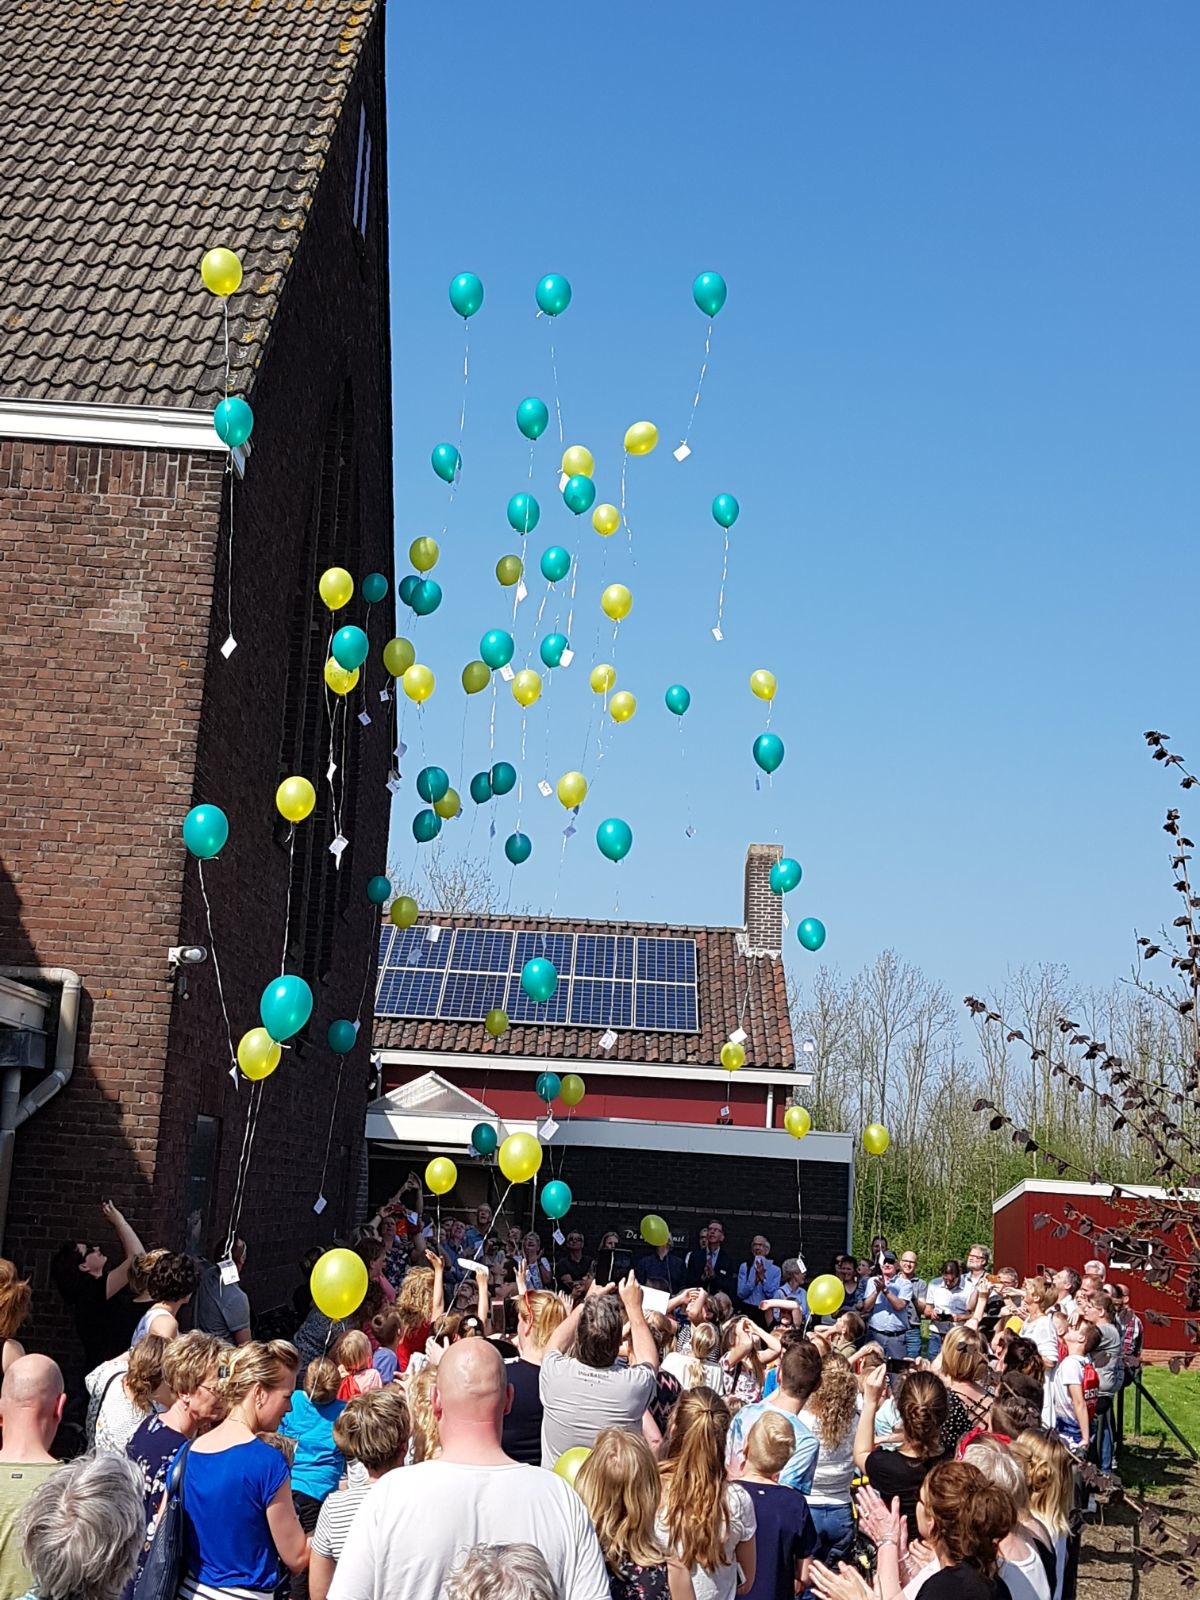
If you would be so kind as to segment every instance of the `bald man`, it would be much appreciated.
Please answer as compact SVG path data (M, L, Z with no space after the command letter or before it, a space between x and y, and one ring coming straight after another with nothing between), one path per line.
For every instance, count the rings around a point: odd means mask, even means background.
M0 1446L0 1596L25 1595L32 1587L32 1577L22 1558L18 1527L20 1514L28 1498L60 1464L50 1452L66 1402L62 1374L56 1362L42 1355L25 1355L14 1362L5 1374L0 1392L0 1425L3 1431Z
M465 1552L477 1544L531 1543L544 1554L560 1594L570 1600L609 1600L610 1592L603 1556L583 1503L566 1482L549 1472L514 1462L501 1448L501 1431L512 1393L499 1352L485 1340L469 1339L450 1346L439 1362L432 1399L442 1448L441 1457L382 1477L361 1506L336 1569L328 1600L438 1600L448 1575Z

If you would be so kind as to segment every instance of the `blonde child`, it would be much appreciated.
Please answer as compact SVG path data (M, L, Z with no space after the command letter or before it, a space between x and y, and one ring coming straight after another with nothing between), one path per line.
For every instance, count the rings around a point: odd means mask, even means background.
M352 1330L343 1335L335 1350L335 1358L342 1380L337 1392L337 1399L347 1401L357 1395L382 1387L381 1375L372 1364L372 1352L370 1342L365 1333L358 1330Z
M643 1436L612 1428L602 1430L573 1483L591 1517L606 1561L612 1600L667 1600L689 1600L693 1593L690 1575L680 1562L670 1557L654 1525L659 1503L660 1483L653 1454Z

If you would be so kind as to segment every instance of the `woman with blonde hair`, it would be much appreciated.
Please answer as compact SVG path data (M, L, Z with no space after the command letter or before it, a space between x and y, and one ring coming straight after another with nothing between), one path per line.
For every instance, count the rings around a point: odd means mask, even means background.
M411 1423L411 1434L408 1446L408 1463L415 1464L434 1459L441 1450L438 1422L433 1407L433 1392L436 1380L436 1370L431 1366L427 1366L409 1375L405 1387Z
M828 1566L848 1558L854 1539L854 1521L851 1505L851 1485L855 1474L854 1441L858 1417L859 1395L858 1382L851 1365L841 1356L831 1351L823 1360L821 1381L800 1412L800 1419L816 1436L820 1447L807 1500L817 1542L815 1556Z
M223 1415L223 1407L215 1392L216 1371L224 1348L214 1336L195 1330L168 1342L162 1358L163 1381L174 1397L169 1409L146 1416L127 1443L125 1454L141 1471L145 1486L145 1513L148 1536L152 1534L166 1484L169 1467L180 1447Z
M611 1427L601 1432L573 1482L590 1515L605 1558L612 1600L695 1600L690 1574L681 1562L670 1557L655 1527L660 1495L660 1480L652 1451L642 1436Z
M281 1561L292 1574L307 1570L310 1546L293 1504L288 1463L262 1436L275 1433L289 1409L300 1359L296 1348L286 1341L252 1342L225 1353L218 1369L217 1395L227 1408L226 1420L191 1444L184 1459L181 1487L186 1575L179 1592L181 1600L227 1600L228 1592L272 1593L279 1582Z
M687 1352L675 1351L668 1353L662 1360L663 1370L677 1378L683 1391L703 1386L722 1394L724 1387L724 1370L720 1362L720 1334L713 1323L700 1323L693 1328L690 1348Z
M948 1413L942 1440L951 1452L965 1435L987 1426L994 1396L986 1381L989 1368L987 1355L975 1330L956 1325L946 1335L936 1363L947 1389Z
M999 1576L1008 1588L1013 1600L1050 1600L1056 1586L1057 1568L1053 1543L1046 1529L1034 1518L1030 1507L1028 1482L1022 1464L1007 1445L990 1436L971 1443L963 1453L963 1461L977 1468L987 1479L1005 1492L1013 1503L1016 1519L1000 1544Z
M755 1575L755 1510L748 1492L738 1484L726 1481L725 1462L730 1413L722 1398L708 1388L697 1388L682 1395L672 1411L663 1460L659 1463L661 1501L655 1529L668 1550L690 1570L696 1600L732 1600L739 1587L750 1588Z
M1011 1446L1013 1455L1023 1468L1027 1480L1030 1510L1047 1532L1053 1543L1056 1566L1053 1600L1062 1600L1065 1574L1072 1545L1078 1547L1078 1534L1072 1534L1070 1519L1075 1497L1073 1458L1057 1434L1043 1429L1027 1429L1020 1433Z
M505 1362L506 1377L512 1390L512 1403L503 1421L502 1448L506 1454L525 1465L540 1466L543 1409L539 1391L541 1365L549 1339L569 1314L564 1296L544 1290L530 1292L525 1288L524 1274L518 1272L516 1345L518 1356Z
M164 1379L163 1360L170 1341L156 1335L147 1335L131 1353L126 1366L110 1374L100 1397L95 1426L95 1448L97 1452L124 1455L128 1444L145 1419L156 1412L164 1410L172 1403L173 1396Z
M15 1336L29 1315L32 1300L30 1283L20 1275L14 1263L0 1257L0 1337L3 1341L3 1349L0 1358L0 1374L7 1371L11 1364L25 1354L24 1348L17 1340Z

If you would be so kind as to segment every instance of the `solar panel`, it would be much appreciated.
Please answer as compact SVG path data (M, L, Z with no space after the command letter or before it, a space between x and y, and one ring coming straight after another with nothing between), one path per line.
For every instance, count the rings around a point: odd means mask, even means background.
M388 925L381 933L377 1013L382 1016L440 1018L450 1021L482 1021L490 1009L503 1007L513 1023L676 1032L698 1032L697 965L694 940L595 933L580 934L476 928L443 931L431 940L427 926L401 930ZM537 956L552 961L560 977L553 1000L540 1004L529 1000L519 985L524 964Z

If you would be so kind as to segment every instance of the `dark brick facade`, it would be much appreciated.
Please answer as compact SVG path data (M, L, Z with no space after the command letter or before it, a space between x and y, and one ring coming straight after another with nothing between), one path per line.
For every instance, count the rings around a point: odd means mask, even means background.
M373 27L297 248L251 397L257 420L245 479L234 486L233 629L239 647L228 662L218 653L225 638L229 491L222 456L0 440L0 652L6 685L0 712L0 963L74 967L84 979L83 1009L74 1080L19 1132L5 1249L35 1274L34 1347L62 1348L62 1319L46 1281L46 1260L62 1238L106 1238L99 1202L111 1195L149 1243L182 1243L188 1209L199 1200L210 1232L227 1222L250 1085L233 1086L213 962L190 971L188 999L177 999L167 975L168 946L209 941L196 864L185 857L178 829L188 806L203 798L230 816L230 845L204 870L234 1038L256 1023L260 990L280 971L290 860L273 805L274 787L306 750L322 802L300 830L287 968L308 978L317 1000L312 1024L266 1085L240 1227L252 1246L246 1284L260 1309L287 1297L301 1250L345 1228L357 1188L366 1097L377 914L362 890L387 859L389 724L378 701L380 648L393 631L391 601L367 611L357 596L344 617L368 627L374 652L347 719L345 853L339 874L331 868L322 666L329 616L312 598L327 555L355 571L393 573L382 30ZM346 1062L320 1218L313 1213L338 1071L323 1039L330 1019L357 1015L366 985L361 1042ZM361 104L372 136L371 200L365 239L352 221ZM198 1182L197 1117L217 1140L208 1184ZM365 729L354 718L365 707L375 720Z

